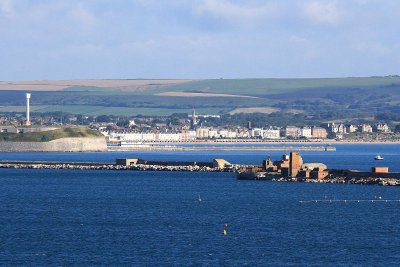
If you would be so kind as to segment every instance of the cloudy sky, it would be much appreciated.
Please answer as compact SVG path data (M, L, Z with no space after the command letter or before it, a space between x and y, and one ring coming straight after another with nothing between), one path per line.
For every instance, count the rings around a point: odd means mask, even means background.
M0 0L0 80L6 81L36 79L123 78L221 78L320 77L365 76L400 74L400 0L111 0Z

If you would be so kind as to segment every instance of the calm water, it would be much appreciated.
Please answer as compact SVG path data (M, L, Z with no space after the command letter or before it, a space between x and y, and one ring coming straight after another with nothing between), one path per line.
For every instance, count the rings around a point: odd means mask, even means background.
M340 265L373 266L395 266L400 264L400 203L299 203L300 200L325 199L374 199L377 195L387 199L400 199L400 187L290 183L279 183L256 181L237 181L233 173L182 173L115 171L21 170L0 169L0 265L58 266L83 265L143 265L158 266L185 265L231 266L256 265L335 266ZM198 161L221 157L236 163L259 163L266 153L231 152L161 153L0 153L1 159L29 159L81 161L113 161L116 157L135 156L151 159L181 159ZM335 152L302 152L306 161L323 161L333 168L367 169L377 164L372 158L379 153L385 157L379 166L388 166L393 170L399 170L400 152L398 145L343 145ZM280 152L267 153L277 159ZM228 235L222 235L225 228Z

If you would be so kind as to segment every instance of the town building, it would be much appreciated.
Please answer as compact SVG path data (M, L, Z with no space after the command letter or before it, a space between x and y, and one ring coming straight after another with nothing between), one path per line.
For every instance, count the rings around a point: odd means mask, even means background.
M209 136L209 128L197 128L196 131L196 138L203 139L207 139Z
M385 123L380 123L376 124L374 128L376 132L387 133L391 132L390 131L390 130L389 126Z
M259 139L263 138L263 134L264 136L263 132L264 132L263 128L255 128L251 129L251 137L254 138L261 138Z
M301 136L301 129L299 127L293 126L286 126L283 130L283 136L288 137L290 137L297 138Z
M268 128L263 130L263 138L266 139L279 139L281 138L280 134L280 130L279 129L269 128Z
M312 138L312 128L307 126L306 127L302 127L301 129L301 133L300 136L308 138Z
M321 127L317 127L316 126L312 127L312 138L323 138L321 139L327 138L328 134L326 129Z
M348 124L350 125L346 125L346 132L349 133L354 133L358 131L358 127L356 125Z
M346 126L344 124L340 123L339 124L333 123L328 123L327 125L327 129L329 133L340 134L345 134L346 132Z
M360 127L362 133L372 133L373 131L373 129L371 125L367 124L362 124Z

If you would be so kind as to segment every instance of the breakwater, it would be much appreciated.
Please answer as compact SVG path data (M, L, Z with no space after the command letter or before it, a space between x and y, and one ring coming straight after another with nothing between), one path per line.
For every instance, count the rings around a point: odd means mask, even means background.
M299 177L284 177L281 173L255 172L238 172L237 177L240 180L263 180L277 182L296 182L317 183L340 184L348 184L371 185L394 186L400 186L400 175L397 173L384 173L358 172L354 172L343 170L330 170L328 176L323 179L318 179Z
M148 171L170 171L193 172L235 172L241 167L237 165L233 165L228 167L213 167L201 165L189 165L169 164L165 163L161 165L151 164L122 165L109 162L68 162L46 161L0 161L0 168L19 169L55 169L60 170L64 169L73 170L125 170Z

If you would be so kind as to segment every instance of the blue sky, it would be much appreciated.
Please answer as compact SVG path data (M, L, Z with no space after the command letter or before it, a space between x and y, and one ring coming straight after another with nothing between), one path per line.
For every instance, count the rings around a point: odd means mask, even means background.
M400 1L394 0L152 0L0 0L0 80L6 81L38 79L123 78L188 78L192 79L211 78L330 77L365 76L400 74Z

